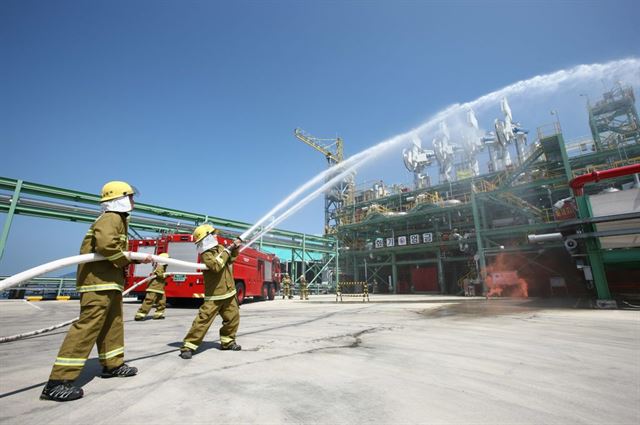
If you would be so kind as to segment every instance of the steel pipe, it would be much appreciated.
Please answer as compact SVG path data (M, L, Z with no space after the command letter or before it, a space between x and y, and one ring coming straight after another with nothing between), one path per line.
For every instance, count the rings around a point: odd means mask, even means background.
M575 196L581 196L584 194L583 189L584 185L591 182L597 182L601 180L609 179L631 174L640 173L640 164L633 164L625 166L601 171L594 171L588 174L584 174L576 177L569 182L569 185L572 189Z
M563 239L563 235L560 233L550 233L548 234L536 234L528 235L528 239L529 243L542 243L546 242L559 241Z

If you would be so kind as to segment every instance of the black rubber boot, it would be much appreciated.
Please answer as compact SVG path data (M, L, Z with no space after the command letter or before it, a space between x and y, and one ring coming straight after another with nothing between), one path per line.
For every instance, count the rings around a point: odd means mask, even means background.
M240 351L242 347L234 342L226 346L221 346L221 350L223 350Z
M40 400L50 400L60 402L70 401L82 398L83 396L83 392L82 388L72 385L72 381L61 381L49 380L45 386L40 396Z
M193 351L189 349L187 349L185 350L180 352L179 356L183 359L185 359L187 360L192 358L192 355Z
M130 377L136 375L139 370L135 367L128 366L127 364L123 364L115 368L108 369L104 366L101 375L102 378L123 377Z

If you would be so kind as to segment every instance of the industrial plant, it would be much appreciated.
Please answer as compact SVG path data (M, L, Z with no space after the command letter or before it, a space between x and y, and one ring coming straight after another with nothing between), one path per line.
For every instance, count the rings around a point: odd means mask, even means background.
M324 192L324 235L319 236L273 228L265 229L253 247L277 255L281 265L269 267L269 274L253 292L253 296L272 299L280 289L279 274L287 272L296 279L305 276L313 292L337 292L340 282L363 282L357 291L369 293L536 297L569 296L582 299L593 306L615 308L640 297L640 213L639 206L640 126L633 87L619 84L586 106L591 137L566 142L559 119L537 126L517 122L506 97L499 102L502 115L494 120L491 131L481 132L473 109L465 109L465 130L449 129L446 120L440 121L432 141L415 137L398 160L412 175L413 183L408 185L379 182L360 186L351 173ZM14 214L91 223L99 214L97 195L4 177L0 179L0 211L7 214L0 245L0 255L4 250ZM130 225L131 248L151 252L166 235L189 234L199 223L210 223L231 238L252 228L250 223L151 205L137 204ZM327 181L344 161L344 142L341 138L321 139L295 128L294 137L325 155L328 166ZM42 292L43 296L73 294L73 282L39 277L8 294L14 296ZM196 262L195 251L186 253L176 242L174 254ZM131 277L143 277L149 270L132 268ZM248 282L242 282L244 295L252 296ZM426 169L433 165L438 176L427 176Z
M376 182L369 187L357 188L352 179L346 180L325 194L325 231L339 243L339 274L341 279L368 282L373 292L410 293L432 293L499 296L575 296L595 299L600 306L615 306L615 300L637 299L640 294L640 213L639 206L640 128L633 87L618 85L587 106L591 137L567 143L559 120L528 130L514 120L507 98L501 100L502 117L495 119L493 131L481 135L473 109L467 111L467 126L473 130L454 137L443 120L433 141L414 139L412 147L403 151L404 166L414 175L412 186ZM296 129L295 136L324 153L331 167L342 162L342 140L336 139L330 149L323 146L324 141L312 138ZM439 176L435 184L423 171L433 163L438 165ZM486 150L487 172L481 175L478 156Z

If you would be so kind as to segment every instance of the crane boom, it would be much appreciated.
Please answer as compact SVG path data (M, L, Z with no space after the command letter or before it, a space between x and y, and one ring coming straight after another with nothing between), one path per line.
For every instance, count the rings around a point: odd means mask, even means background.
M336 164L343 162L343 142L341 138L331 139L320 139L307 134L302 130L297 127L294 131L295 137L315 149L324 154L330 166ZM326 145L321 144L318 142L326 142L328 141L333 142ZM331 151L329 148L335 145L335 152Z
M353 204L355 182L353 173L325 192L325 217L324 234L330 234L335 233L342 220L340 212L343 206ZM335 139L324 139L313 137L302 130L296 127L294 134L296 138L320 152L326 157L328 164L330 168L343 162L343 140L337 136ZM339 170L335 169L333 174L329 174L325 179L330 180Z

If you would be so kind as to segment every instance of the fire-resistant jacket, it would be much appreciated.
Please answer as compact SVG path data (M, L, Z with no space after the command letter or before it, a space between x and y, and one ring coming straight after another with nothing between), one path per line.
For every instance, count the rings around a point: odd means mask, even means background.
M157 266L153 273L155 277L152 281L147 287L146 292L152 292L157 293L164 294L164 288L166 285L166 279L164 275L167 266L162 264Z
M204 252L200 256L201 260L209 269L203 270L204 282L205 286L204 299L206 301L218 300L230 298L236 294L232 265L238 255L238 250L231 251L221 245L216 246Z
M124 253L127 249L128 242L127 233L127 220L128 214L115 212L105 212L93 223L83 239L79 254L96 253L103 255L106 260L80 264L77 270L77 288L78 292L115 290L122 291L124 286L124 268L131 263Z

